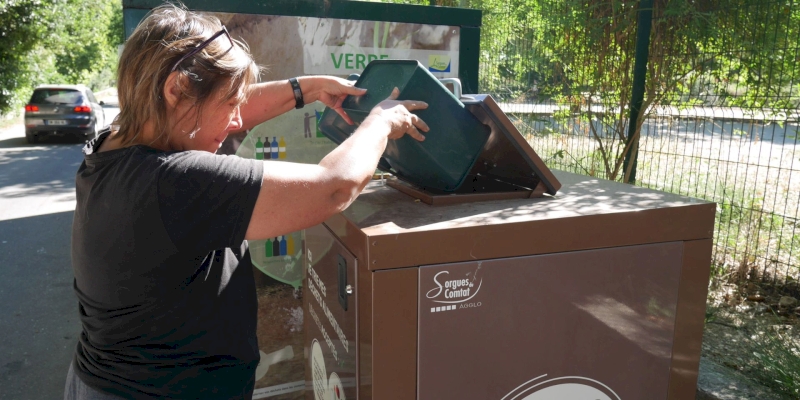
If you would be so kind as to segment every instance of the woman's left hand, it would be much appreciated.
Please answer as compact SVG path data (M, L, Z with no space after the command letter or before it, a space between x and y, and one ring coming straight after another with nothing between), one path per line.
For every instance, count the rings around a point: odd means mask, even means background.
M357 88L354 86L355 82L331 76L311 76L301 80L308 79L313 86L311 91L317 94L316 100L321 102L339 114L348 124L353 125L353 122L343 109L342 104L345 98L349 95L361 96L366 93L366 89ZM301 81L301 85L305 82Z

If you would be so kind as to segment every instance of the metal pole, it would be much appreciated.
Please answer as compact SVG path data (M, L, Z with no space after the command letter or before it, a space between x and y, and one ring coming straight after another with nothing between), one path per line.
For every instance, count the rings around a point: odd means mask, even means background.
M649 51L652 16L653 0L641 0L639 6L637 24L637 34L635 50L635 61L633 75L633 86L631 96L629 123L627 137L628 152L626 153L623 165L623 178L630 164L633 163L630 167L631 171L628 182L632 184L636 182L636 171L639 139L635 137L636 128L644 97Z

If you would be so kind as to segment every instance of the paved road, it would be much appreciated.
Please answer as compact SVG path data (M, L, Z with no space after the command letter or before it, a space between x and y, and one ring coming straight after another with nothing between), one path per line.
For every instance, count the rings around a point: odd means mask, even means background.
M76 298L72 289L73 278L70 261L70 232L75 204L74 175L82 159L81 144L66 140L47 140L36 145L27 145L21 124L8 129L0 130L0 399L63 399L63 387L66 374L80 331Z

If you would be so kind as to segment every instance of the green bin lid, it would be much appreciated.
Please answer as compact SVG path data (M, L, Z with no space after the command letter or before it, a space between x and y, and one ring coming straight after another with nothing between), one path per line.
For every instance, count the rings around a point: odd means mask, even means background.
M431 127L424 142L419 142L407 135L389 142L378 167L412 184L425 189L454 192L463 182L476 161L490 135L489 128L480 122L444 85L416 60L374 60L368 64L356 82L356 86L368 90L364 96L348 96L341 106L357 125L348 125L334 110L326 109L320 121L320 131L336 143L342 143L367 116L372 108L390 96L394 86L400 90L398 100L420 100L430 104L427 109L414 112Z

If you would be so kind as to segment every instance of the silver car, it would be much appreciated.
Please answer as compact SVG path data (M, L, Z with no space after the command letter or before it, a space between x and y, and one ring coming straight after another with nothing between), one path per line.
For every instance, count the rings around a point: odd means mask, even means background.
M95 137L100 130L106 125L103 102L98 102L90 89L82 85L43 85L35 88L29 102L25 107L25 118L26 138L29 143L36 143L40 138L50 135L62 136L67 135L73 135L85 141Z

